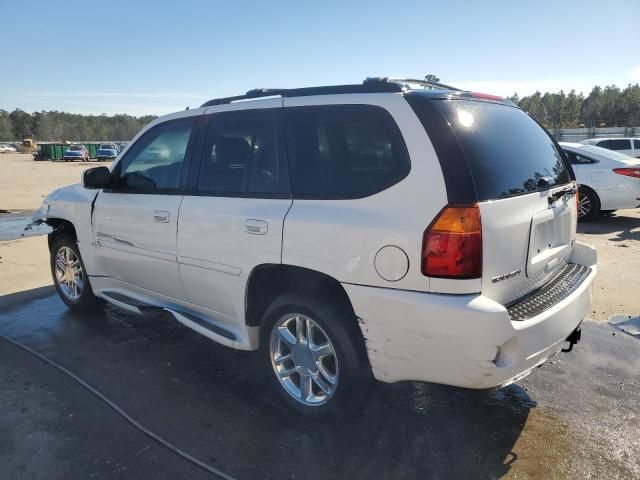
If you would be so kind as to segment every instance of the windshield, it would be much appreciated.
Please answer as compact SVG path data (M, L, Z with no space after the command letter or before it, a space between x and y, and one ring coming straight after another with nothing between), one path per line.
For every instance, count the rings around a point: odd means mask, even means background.
M101 144L99 148L100 149L109 149L113 150L116 149L115 145L111 144Z
M83 147L79 145L71 145L69 148L69 150L74 151L79 151L83 150Z
M438 100L433 102L445 118L454 132L463 151L469 166L479 201L504 198L547 189L551 186L565 184L571 181L570 174L560 153L548 133L523 111L513 107L494 103L464 100Z
M595 146L591 145L587 145L579 148L581 149L579 150L593 153L613 160L620 161L624 161L629 160L634 158L627 155L614 151L600 147Z

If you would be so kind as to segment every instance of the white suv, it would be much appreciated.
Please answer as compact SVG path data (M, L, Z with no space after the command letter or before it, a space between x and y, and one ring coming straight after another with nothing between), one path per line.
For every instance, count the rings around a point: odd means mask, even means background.
M55 227L49 238L52 275L61 298L71 308L88 307L102 299L130 311L165 310L185 325L219 343L241 350L261 349L274 384L293 408L311 414L342 414L362 402L373 377L384 382L416 380L480 389L504 386L524 376L560 350L567 339L570 347L579 340L580 324L590 306L596 263L596 251L576 242L576 188L571 168L552 137L524 112L505 99L430 84L411 90L405 81L369 79L362 84L283 90L256 90L242 96L209 101L199 108L160 117L141 131L112 166L86 170L82 184L59 189L48 196L35 218Z
M586 145L591 145L615 151L632 157L636 157L640 158L640 138L629 138L612 137L608 138L594 138L581 141L580 143Z

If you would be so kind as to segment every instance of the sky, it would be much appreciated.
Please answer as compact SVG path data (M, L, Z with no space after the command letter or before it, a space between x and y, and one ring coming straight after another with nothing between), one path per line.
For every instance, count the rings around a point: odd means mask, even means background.
M640 83L640 0L473 1L314 1L200 1L186 0L40 1L0 0L0 109L55 110L89 114L162 114L197 106L211 98L239 94L258 87L283 88L360 82L368 76L422 77L435 73L441 81L465 89L503 95L574 89L587 93L596 85Z

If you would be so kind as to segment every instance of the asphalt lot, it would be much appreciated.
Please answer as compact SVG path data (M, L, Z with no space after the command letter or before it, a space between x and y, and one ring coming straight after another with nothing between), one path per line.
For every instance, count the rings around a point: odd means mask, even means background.
M271 392L256 354L229 350L185 328L166 316L133 316L111 307L93 314L78 315L66 309L50 286L0 297L0 333L17 340L65 366L104 393L138 421L192 455L239 479L291 478L640 478L640 420L636 407L640 392L640 340L604 324L585 322L582 342L573 353L563 354L516 385L492 392L477 392L411 382L378 386L360 416L342 423L306 421L287 410ZM215 478L142 434L78 384L35 357L0 339L0 478Z

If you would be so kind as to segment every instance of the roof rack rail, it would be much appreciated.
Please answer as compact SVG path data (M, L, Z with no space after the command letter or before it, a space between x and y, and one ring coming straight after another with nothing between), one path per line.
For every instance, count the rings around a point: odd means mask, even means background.
M432 81L408 78L382 77L368 77L364 82L365 84L369 83L373 84L378 83L391 83L400 84L404 86L406 84L415 84L427 86L434 87L438 89L442 89L456 91L461 91L461 89L452 86L437 82Z
M405 88L399 83L394 82L370 81L367 79L361 84L336 85L287 89L269 89L263 88L250 90L243 95L222 98L209 100L200 106L205 107L231 103L233 102L274 96L289 97L338 94L361 93L387 93L402 92Z

